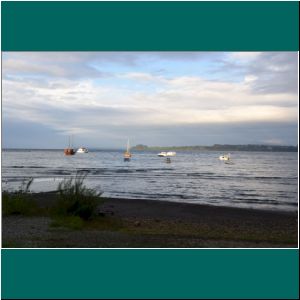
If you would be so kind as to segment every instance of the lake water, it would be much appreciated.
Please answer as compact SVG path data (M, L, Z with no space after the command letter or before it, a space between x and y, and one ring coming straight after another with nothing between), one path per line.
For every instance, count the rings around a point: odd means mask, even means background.
M165 159L157 156L157 152L134 152L131 162L123 162L123 151L92 151L87 154L77 154L73 156L64 156L63 151L53 150L2 150L2 190L10 190L17 189L24 179L35 178L30 189L34 192L56 190L59 181L82 172L86 174L86 185L103 192L103 196L111 197L162 200L227 206L296 211L298 206L298 153L256 152L232 152L231 155L233 164L226 164L217 158L223 153L210 151L206 152L177 152L177 156L171 159L171 163L166 163Z

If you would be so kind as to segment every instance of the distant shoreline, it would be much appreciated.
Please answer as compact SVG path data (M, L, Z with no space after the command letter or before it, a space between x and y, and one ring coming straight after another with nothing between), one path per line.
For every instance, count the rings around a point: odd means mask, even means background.
M176 151L200 151L198 152L205 151L235 151L258 152L298 152L298 146L294 146L288 145L284 146L266 145L257 145L253 144L243 145L224 145L216 144L212 146L175 146L165 147L157 146L153 147L153 146L149 147L145 145L138 145L132 148L132 150L141 151L171 151L169 150Z
M226 152L230 151L259 152L298 152L298 146L286 145L279 146L279 145L250 144L244 145L222 145L216 144L212 146L155 146L137 145L132 147L131 150L140 152L141 151L191 151L200 152L209 151ZM41 150L50 151L62 151L64 148L54 148L50 149L44 148L2 148L2 151L43 151ZM124 151L124 148L96 148L90 147L89 151L95 152L100 151Z

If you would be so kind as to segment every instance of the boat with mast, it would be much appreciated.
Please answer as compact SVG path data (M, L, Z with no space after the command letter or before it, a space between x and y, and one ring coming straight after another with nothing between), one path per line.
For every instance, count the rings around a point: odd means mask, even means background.
M130 152L129 139L127 141L127 146L126 150L124 154L124 161L128 161L126 162L130 161L130 160L132 156Z
M64 154L69 156L70 155L75 155L76 152L75 151L71 145L72 145L71 138L69 135L69 143L68 148L65 148L64 150Z

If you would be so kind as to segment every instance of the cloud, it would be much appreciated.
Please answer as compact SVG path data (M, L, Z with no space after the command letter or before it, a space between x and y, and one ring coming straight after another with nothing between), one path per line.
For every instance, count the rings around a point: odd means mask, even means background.
M127 133L125 127L134 135L134 129L138 132L142 128L161 138L161 142L166 142L168 133L173 136L174 128L180 134L182 128L216 127L222 132L221 127L248 126L258 123L267 127L273 124L287 128L284 124L297 123L298 99L295 87L297 79L297 53L266 53L248 52L236 53L153 52L147 53L138 52L72 53L27 53L3 53L3 114L5 122L14 120L19 123L28 123L52 130L58 135L76 134L82 136L97 137L113 143ZM271 128L267 136L260 138L261 133L247 138L259 141L287 141L284 137L271 135ZM246 139L236 129L232 134L238 136L241 141ZM214 135L216 144L221 139L220 135ZM182 144L186 144L191 138L182 138ZM210 70L216 70L212 77ZM191 131L195 138L198 133ZM207 142L214 139L206 137ZM153 142L158 138L152 138Z
M249 73L257 76L257 80L253 83L252 87L252 91L256 93L289 93L298 94L298 57L297 53L282 52L276 53L278 52L268 54L264 53L260 56L259 60L256 61L256 63L249 66Z
M149 83L154 81L158 83L162 81L163 81L163 77L161 76L154 75L150 73L134 72L130 72L130 73L119 74L120 78L130 79L132 80L143 81Z
M85 133L73 132L74 136L74 146L77 147L84 145L88 147L111 148L125 148L128 137L132 145L139 144L168 146L172 145L176 146L185 145L212 145L216 143L223 144L275 144L287 145L296 144L297 134L297 123L287 123L283 124L273 123L250 123L236 124L232 123L220 124L196 124L174 125L146 125L136 126L124 124L120 125L105 124L96 130L89 134ZM68 142L68 138L65 132L61 133L41 123L38 127L34 122L19 122L15 120L9 120L5 119L3 123L3 147L56 148L64 148Z
M260 52L230 52L228 56L230 60L240 61L248 63L258 58L262 53Z
M228 70L242 77L246 80L250 78L253 79L250 86L252 92L257 94L280 93L290 93L297 94L298 90L298 56L297 52L233 52L235 53L230 53L222 59L220 67L217 71L224 72Z
M2 65L4 77L17 77L15 78L30 77L35 78L37 77L74 79L79 78L95 78L109 76L108 72L103 72L95 68L92 63L95 56L83 53L81 54L76 54L49 52L51 53L43 52L34 52L18 53L10 52L3 55L3 65Z

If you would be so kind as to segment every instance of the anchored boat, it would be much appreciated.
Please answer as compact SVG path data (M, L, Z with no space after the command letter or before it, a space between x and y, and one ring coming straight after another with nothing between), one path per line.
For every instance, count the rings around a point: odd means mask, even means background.
M69 135L69 143L68 148L65 148L64 150L64 154L69 156L70 155L75 155L75 151L71 146L72 142L71 144L71 138Z
M131 152L130 154L129 138L127 142L127 147L125 152L124 155L124 161L128 161L126 162L130 161L130 160L132 156Z
M157 154L159 157L167 157L176 156L176 152L168 151L170 152L161 152Z
M88 149L84 147L80 147L77 151L77 153L88 153Z
M226 154L228 155L222 154L224 155L219 156L219 160L225 161L229 161L230 159L230 153Z

